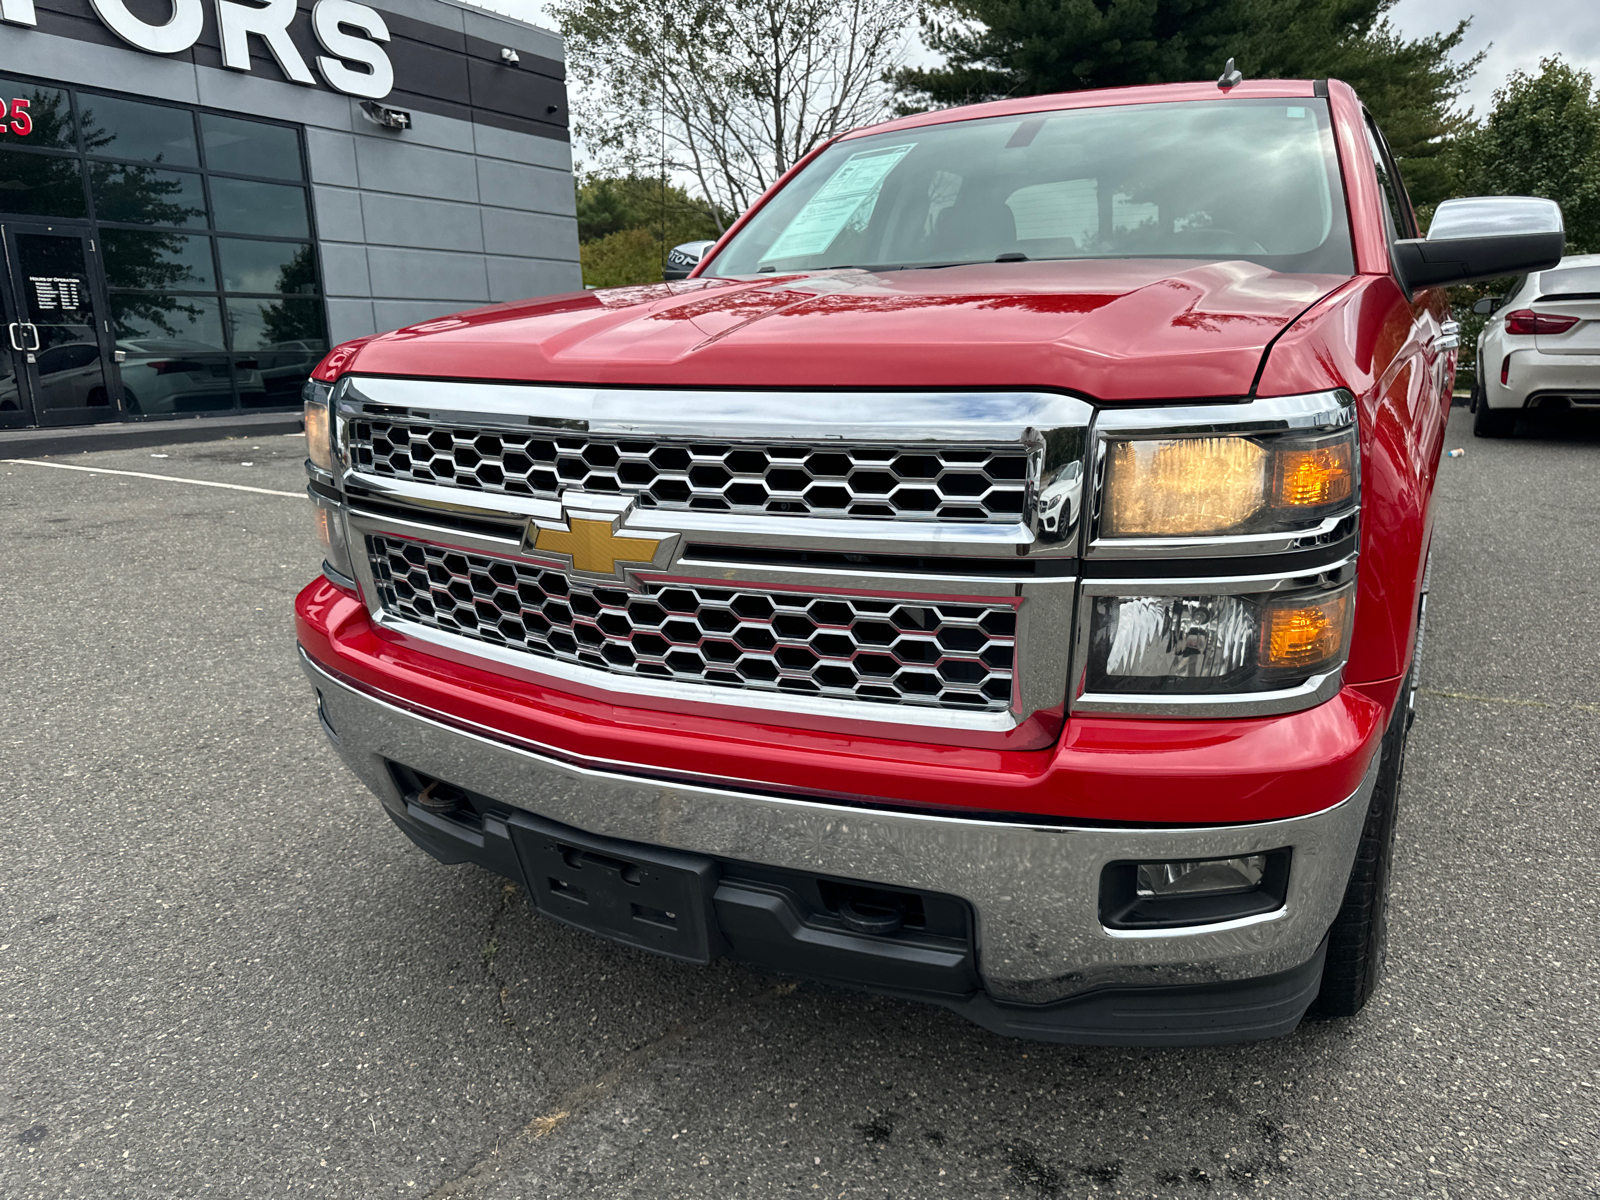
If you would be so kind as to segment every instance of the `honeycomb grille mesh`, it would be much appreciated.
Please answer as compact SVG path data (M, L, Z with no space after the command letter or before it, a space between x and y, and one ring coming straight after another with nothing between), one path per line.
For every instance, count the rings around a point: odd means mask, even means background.
M558 570L389 536L368 537L368 551L382 607L390 615L529 654L626 674L730 687L874 702L972 710L1005 710L1012 696L1016 617L1009 606L794 594L688 585L646 583L640 592L576 578Z
M356 469L378 476L494 493L555 498L562 488L636 495L643 506L752 514L968 522L1016 522L1023 515L1029 462L1020 445L915 448L857 444L824 447L797 443L745 443L607 439L588 436L509 432L364 419L353 422L350 453Z

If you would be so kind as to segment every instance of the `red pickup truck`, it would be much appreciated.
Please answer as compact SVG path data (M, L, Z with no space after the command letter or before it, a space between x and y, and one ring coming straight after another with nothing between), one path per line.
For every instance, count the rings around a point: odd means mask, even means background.
M443 862L474 862L524 884L543 915L690 963L722 957L947 1006L996 1031L1059 1041L1168 1045L1249 1040L1290 1032L1306 1013L1353 1014L1373 991L1383 960L1385 895L1426 589L1433 490L1457 356L1443 285L1552 267L1564 249L1560 210L1548 200L1499 197L1442 204L1424 239L1379 130L1341 82L1223 82L1026 98L913 116L836 138L800 163L729 232L685 281L494 305L337 347L307 384L308 469L326 567L296 600L299 645L326 736L406 835Z

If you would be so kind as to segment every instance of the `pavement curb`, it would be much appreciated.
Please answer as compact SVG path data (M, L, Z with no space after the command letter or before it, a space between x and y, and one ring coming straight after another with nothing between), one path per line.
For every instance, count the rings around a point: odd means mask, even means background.
M238 416L53 428L0 431L0 458L28 457L63 454L296 433L303 427L299 410Z

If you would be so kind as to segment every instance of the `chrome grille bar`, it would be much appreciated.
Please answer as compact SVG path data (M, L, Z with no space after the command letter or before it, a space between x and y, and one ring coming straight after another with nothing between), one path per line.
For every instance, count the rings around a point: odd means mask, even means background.
M367 475L495 494L556 498L563 488L636 496L642 507L786 516L918 521L1016 523L1026 510L1030 465L1026 448L1020 444L916 446L665 438L627 439L550 431L523 432L453 424L368 418L351 421L349 447L353 467Z
M1012 605L717 587L695 582L643 581L638 590L592 581L527 561L468 552L390 534L365 539L373 580L384 612L407 621L539 657L584 665L607 672L807 696L973 711L1004 712L1012 703L1018 613Z

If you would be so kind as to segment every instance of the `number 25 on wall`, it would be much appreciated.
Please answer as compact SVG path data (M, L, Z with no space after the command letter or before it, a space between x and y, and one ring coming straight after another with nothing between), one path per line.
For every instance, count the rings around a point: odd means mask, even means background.
M27 136L33 130L33 123L29 110L31 101L22 97L9 101L9 113L11 118L9 126L10 131L20 136ZM7 127L5 119L8 112L8 103L4 100L0 100L0 132L4 132Z

